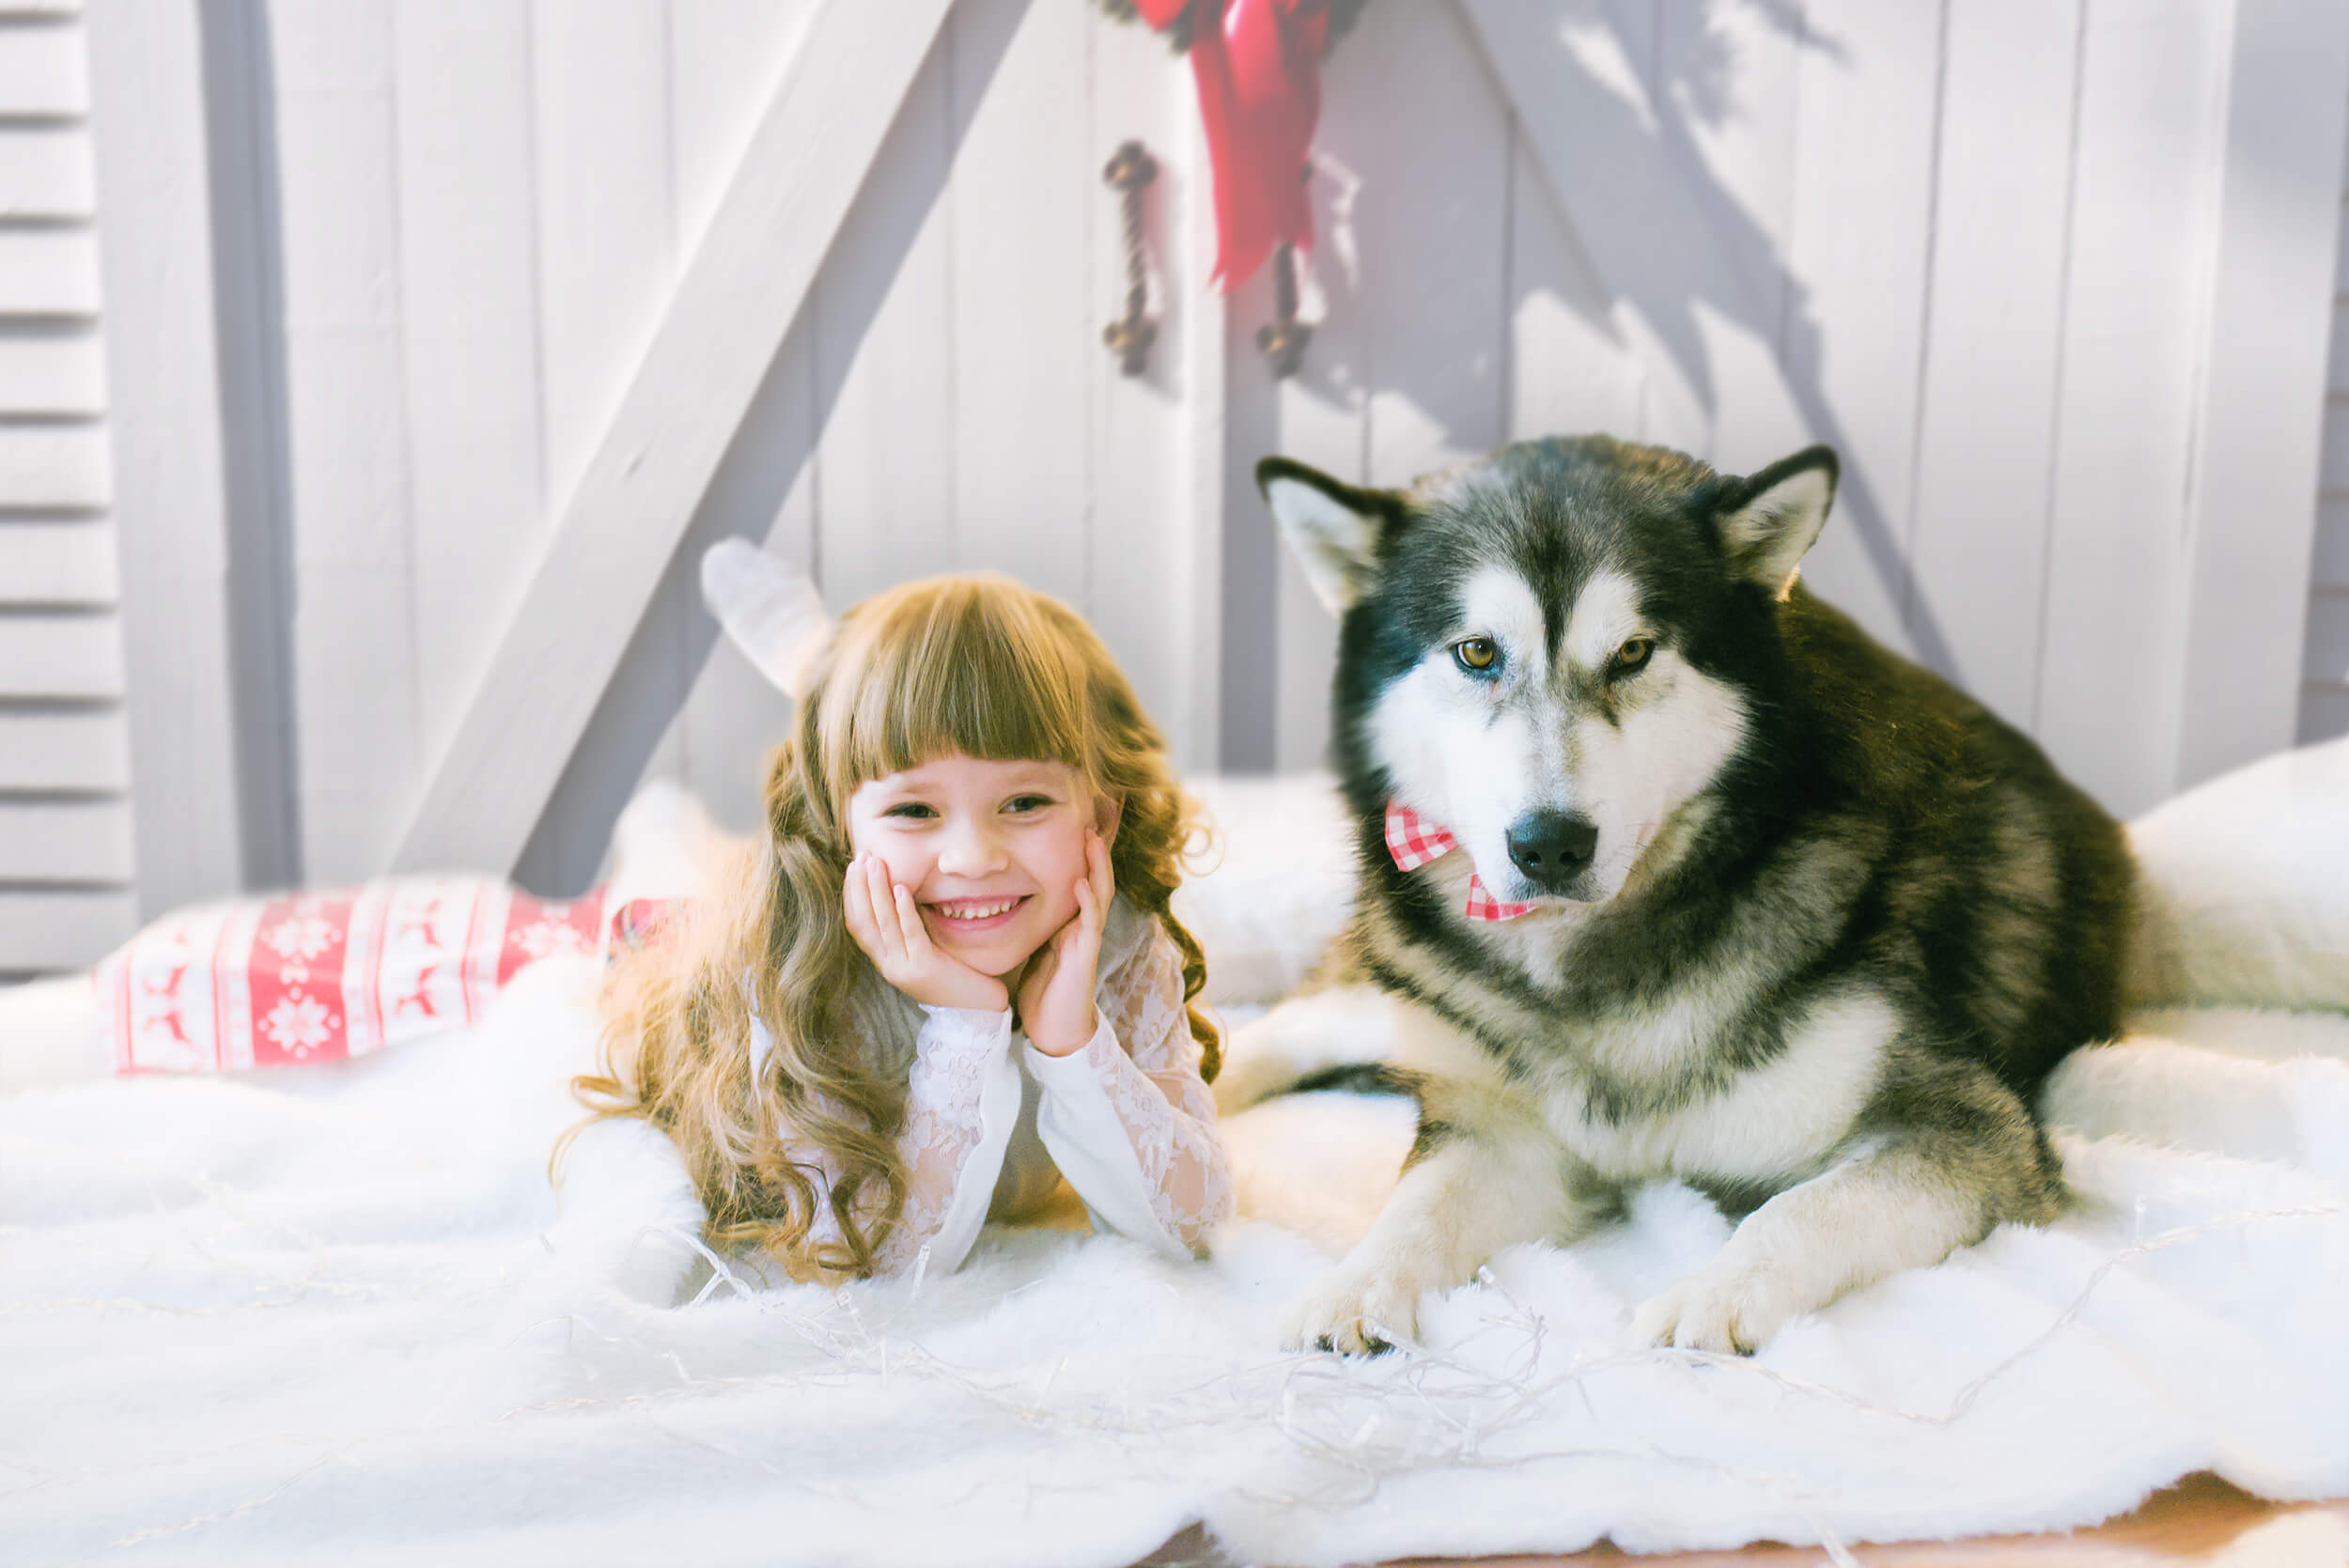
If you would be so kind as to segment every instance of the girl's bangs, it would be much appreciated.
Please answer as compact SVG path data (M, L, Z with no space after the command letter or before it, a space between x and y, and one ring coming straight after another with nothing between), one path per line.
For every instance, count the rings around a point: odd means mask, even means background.
M1092 776L1093 761L1084 746L1087 671L1026 592L1001 579L958 578L909 584L860 606L832 671L823 727L834 797L843 803L859 784L956 753L986 760L1050 759Z

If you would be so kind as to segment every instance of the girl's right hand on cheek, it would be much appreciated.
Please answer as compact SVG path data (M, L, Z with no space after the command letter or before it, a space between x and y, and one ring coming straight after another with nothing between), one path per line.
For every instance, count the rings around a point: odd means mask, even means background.
M910 891L892 881L887 867L877 854L858 854L848 864L843 892L845 919L850 935L889 984L916 1002L925 1005L1003 1012L1010 1004L1003 982L981 973L933 946Z

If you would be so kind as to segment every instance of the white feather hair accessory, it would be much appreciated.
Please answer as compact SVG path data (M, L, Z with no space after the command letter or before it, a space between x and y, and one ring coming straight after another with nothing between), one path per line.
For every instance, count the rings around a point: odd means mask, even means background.
M739 537L729 537L713 544L701 558L700 580L703 600L729 639L770 681L796 700L804 692L805 677L832 624L815 582L804 571Z

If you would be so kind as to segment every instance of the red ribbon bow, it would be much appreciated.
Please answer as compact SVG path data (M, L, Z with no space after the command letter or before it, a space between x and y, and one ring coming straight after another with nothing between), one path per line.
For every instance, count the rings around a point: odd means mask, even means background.
M1387 845L1396 868L1408 872L1421 868L1457 847L1458 841L1446 830L1426 821L1408 807L1391 801L1386 812L1384 831ZM1501 903L1494 898L1477 875L1472 872L1464 913L1470 919L1497 922L1520 917L1535 908L1532 903Z
M1190 59L1214 176L1219 252L1214 279L1228 292L1250 277L1281 243L1310 249L1314 232L1304 177L1319 104L1317 64L1327 42L1326 0L1136 0L1137 10L1152 28L1164 31L1187 10L1192 12Z

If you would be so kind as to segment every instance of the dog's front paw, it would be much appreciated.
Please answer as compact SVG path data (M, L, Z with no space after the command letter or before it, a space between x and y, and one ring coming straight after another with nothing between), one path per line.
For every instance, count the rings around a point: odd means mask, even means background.
M1643 1303L1632 1315L1632 1335L1637 1343L1749 1356L1769 1340L1788 1318L1809 1307L1785 1273L1762 1265L1724 1266L1718 1263L1680 1280Z
M1331 1350L1346 1354L1377 1354L1416 1338L1418 1303L1425 1292L1450 1285L1426 1260L1384 1257L1366 1264L1349 1258L1328 1274L1290 1308L1280 1342L1289 1348Z

